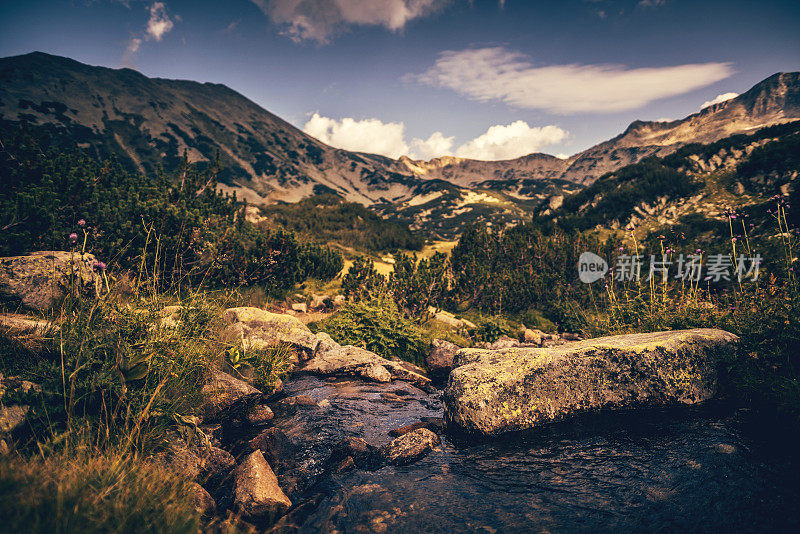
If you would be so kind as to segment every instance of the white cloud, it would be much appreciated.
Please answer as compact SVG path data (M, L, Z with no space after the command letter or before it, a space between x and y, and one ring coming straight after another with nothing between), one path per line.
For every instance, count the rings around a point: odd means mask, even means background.
M666 4L666 0L641 0L637 5L637 7L644 8L655 8L660 7Z
M172 30L174 24L167 14L165 4L161 2L154 2L149 8L150 16L147 23L145 31L145 38L149 40L161 41L165 34Z
M701 110L707 107L735 98L739 96L739 94L734 92L730 92L721 94L716 97L712 100L704 102L701 107Z
M384 123L377 119L356 120L352 118L345 118L339 121L315 113L303 128L303 131L325 143L335 147L353 151L373 153L395 158L408 153L409 148L404 139L404 123Z
M484 134L461 146L455 152L456 156L466 158L484 160L500 160L517 158L538 151L544 146L555 144L565 140L569 134L564 130L554 125L539 127L530 127L525 121L519 120L507 125L496 125L489 128Z
M454 142L454 136L449 137L445 137L442 133L437 131L432 134L426 141L415 137L411 142L411 153L415 159L429 160L438 157L452 154L452 149Z
M655 100L685 93L729 77L734 71L729 63L710 63L651 68L628 68L618 65L580 65L576 64L543 66L535 66L522 54L499 47L443 52L433 66L420 75L406 75L403 80L416 81L437 87L448 88L477 101L501 101L518 108L539 109L562 114L585 112L614 112L639 108Z
M526 122L519 120L507 125L496 125L489 128L485 133L454 149L454 136L447 137L437 130L428 139L414 138L409 142L405 139L405 125L401 122L386 123L374 118L359 120L348 118L337 120L314 113L304 126L303 131L332 146L348 150L378 154L394 158L407 155L415 159L428 160L437 157L451 155L470 159L493 160L512 159L539 151L545 146L559 143L568 137L568 132L556 126L530 127Z
M285 28L285 34L296 41L311 40L321 43L328 43L331 36L351 25L382 26L393 31L402 30L409 21L430 14L447 4L451 0L250 0L255 4L275 23Z
M152 40L159 42L163 39L164 35L173 29L174 24L167 13L166 5L162 2L155 2L147 8L149 17L145 27L142 33L137 35L132 35L127 42L125 51L122 58L122 65L131 66L133 58L140 48L143 41L148 41ZM180 17L176 16L176 20L180 20Z

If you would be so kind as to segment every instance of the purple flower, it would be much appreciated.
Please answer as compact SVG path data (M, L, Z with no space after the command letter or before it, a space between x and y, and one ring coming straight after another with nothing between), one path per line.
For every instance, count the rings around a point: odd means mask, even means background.
M75 243L77 241L78 237L77 233L74 233L74 232L69 235L69 240L73 243Z
M625 251L624 250L624 246L620 246L618 250L621 252Z
M736 237L733 237L732 240L734 243L738 240L737 239Z
M697 250L696 248L696 254L698 254L702 253L702 250L698 248Z
M106 269L106 264L103 262L99 261L95 264L98 269L102 271Z
M84 227L86 225L86 221L83 219L79 219L77 223L79 227Z

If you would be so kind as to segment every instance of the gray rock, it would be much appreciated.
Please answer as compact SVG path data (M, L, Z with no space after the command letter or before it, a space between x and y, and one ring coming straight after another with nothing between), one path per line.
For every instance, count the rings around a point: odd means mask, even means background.
M272 313L255 307L240 307L225 310L222 317L230 324L222 333L223 338L232 341L240 341L245 349L260 349L286 343L291 345L303 353L306 359L315 354L320 340L298 319L290 315Z
M215 368L212 372L208 381L201 390L203 401L201 412L205 421L213 421L218 419L228 410L243 408L248 404L255 401L263 396L261 392L249 384Z
M348 345L323 352L319 352L316 356L307 362L300 370L304 372L325 376L340 375L360 377L369 380L387 377L376 366L383 367L389 374L391 379L406 381L422 389L431 389L431 381L428 377L407 369L398 362L391 361L364 349Z
M234 505L237 511L246 518L259 522L272 522L284 513L291 507L292 503L279 486L277 478L260 451L256 450L248 456L236 470L236 486L234 496Z
M530 343L538 345L542 343L543 336L543 332L537 329L526 329L524 333L524 340L526 343Z
M335 350L341 348L341 345L336 342L332 339L330 335L324 332L320 332L316 334L316 336L319 342L317 348L317 353L323 353L328 351Z
M418 460L430 452L435 447L441 443L440 437L427 428L418 428L418 429L408 432L395 439L382 449L382 453L388 462L395 465L405 465Z
M375 363L367 366L362 370L361 375L365 378L377 382L386 383L391 382L392 376L386 368L382 365Z
M264 455L268 462L279 472L294 465L294 458L297 447L287 435L287 434L278 428L273 427L266 429L248 443L251 450L260 450Z
M42 311L48 310L72 291L76 294L80 293L95 296L99 295L101 288L101 277L93 271L94 255L74 253L63 251L39 251L22 256L0 258L0 299L14 304L20 304L25 308Z
M447 376L454 367L455 363L455 354L461 347L444 340L434 339L431 343L430 351L426 358L425 363L429 373L436 380L441 380L447 377Z
M47 336L57 333L61 329L49 321L43 320L33 317L17 314L6 313L8 314L0 314L0 336L8 337L29 336L33 336L41 338Z
M550 348L513 348L501 350L462 349L455 358L459 367L452 372L443 397L447 424L462 431L487 435L527 429L589 411L696 403L712 398L716 388L716 361L721 354L733 350L738 338L728 332L712 329L689 330L615 336L586 340Z
M494 342L490 344L487 348L494 350L516 347L520 345L520 341L516 339L510 337L505 334L498 339Z

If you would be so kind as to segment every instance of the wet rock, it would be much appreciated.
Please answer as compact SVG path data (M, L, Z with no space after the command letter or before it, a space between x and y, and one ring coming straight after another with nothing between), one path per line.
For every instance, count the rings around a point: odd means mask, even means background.
M738 337L725 331L712 329L690 330L614 336L576 342L552 348L513 348L501 350L462 349L455 358L460 367L452 372L443 397L447 425L466 432L490 435L526 429L589 411L697 403L712 398L716 388L716 363L719 356L733 349Z
M442 418L427 418L424 420L420 421L394 429L389 431L389 436L398 437L422 428L425 428L438 434L444 431L444 423Z
M264 455L268 462L280 472L294 465L294 457L297 451L297 448L288 436L282 430L273 427L265 430L249 442L250 450L260 450Z
M387 376L374 366L382 366L390 375L391 379L408 381L421 389L428 389L432 388L430 379L418 373L409 370L399 363L391 361L364 349L348 345L319 353L301 368L301 371L322 376L332 376L336 375L355 376L371 380Z
M461 348L458 346L445 340L436 339L432 340L430 350L425 360L425 364L432 379L439 381L444 381L455 365L455 354Z
M21 305L25 308L42 311L48 310L71 291L93 296L99 295L101 287L101 278L94 270L95 259L93 255L74 253L63 251L38 251L26 255L0 258L0 301L5 301L13 305Z
M368 444L363 438L349 437L339 443L333 448L329 462L331 465L338 466L348 458L351 458L357 466L368 469L374 467L380 460L380 451L375 447Z
M299 395L295 396L289 397L280 400L275 405L276 409L284 410L293 409L300 407L316 407L317 403L315 400L307 395Z
M254 402L264 396L261 392L249 384L215 368L212 371L208 381L201 390L203 401L201 412L205 421L213 421L218 419L227 412L244 410L248 404Z
M300 320L293 316L273 313L254 307L240 307L225 310L223 317L230 324L222 333L224 338L230 341L239 340L246 349L250 348L257 349L274 346L284 343L290 344L301 352L306 360L315 354L319 340Z
M405 465L418 460L430 452L433 448L441 443L440 437L426 428L419 428L403 435L395 439L382 449L382 453L388 462L395 465Z
M231 478L236 465L234 457L226 450L215 447L206 448L201 450L199 468L196 480L209 490L214 491L218 488L226 485Z
M194 504L195 510L203 517L207 518L213 516L216 510L216 503L212 496L200 484L192 482L190 486L190 489Z
M247 416L247 420L250 424L255 425L262 425L273 419L274 415L273 411L268 406L264 405L257 405L249 412Z
M235 509L246 518L260 523L265 522L272 522L292 506L292 503L279 486L277 478L261 452L257 450L248 456L236 470L234 501Z

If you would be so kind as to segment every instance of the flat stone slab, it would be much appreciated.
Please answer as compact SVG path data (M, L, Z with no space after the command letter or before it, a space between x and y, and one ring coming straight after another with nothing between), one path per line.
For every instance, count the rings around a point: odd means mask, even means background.
M549 348L518 347L498 350L463 349L456 354L456 368L451 373L443 397L447 427L470 433L492 435L528 429L591 411L692 404L708 400L716 393L717 357L734 349L739 337L725 331L713 329L688 330L614 336L591 339Z

